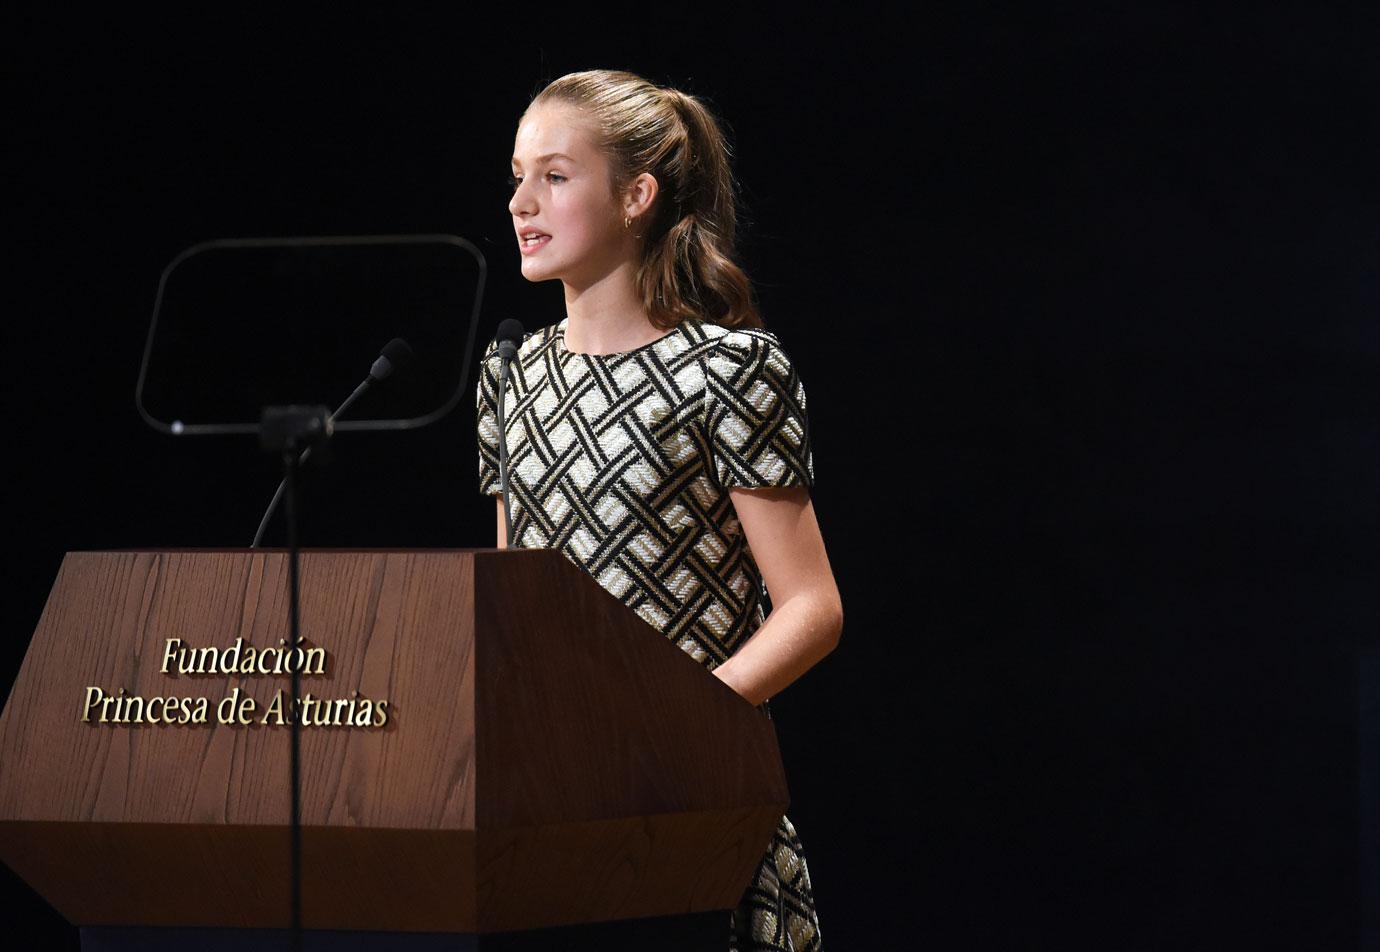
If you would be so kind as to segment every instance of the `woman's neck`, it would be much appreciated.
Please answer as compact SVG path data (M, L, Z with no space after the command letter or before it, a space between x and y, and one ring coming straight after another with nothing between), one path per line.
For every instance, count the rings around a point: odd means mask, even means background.
M666 333L652 324L636 292L631 263L614 270L588 286L580 288L565 284L565 301L568 321L565 333L565 346L568 351L595 355L620 353L635 349L660 338Z

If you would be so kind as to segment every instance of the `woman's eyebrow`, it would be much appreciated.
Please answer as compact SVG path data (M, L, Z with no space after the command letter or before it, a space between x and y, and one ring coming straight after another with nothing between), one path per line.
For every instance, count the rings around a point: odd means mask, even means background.
M539 164L554 159L563 159L571 163L575 163L574 159L564 153L551 153L535 158L534 163ZM511 160L513 164L521 164L518 158L515 155Z

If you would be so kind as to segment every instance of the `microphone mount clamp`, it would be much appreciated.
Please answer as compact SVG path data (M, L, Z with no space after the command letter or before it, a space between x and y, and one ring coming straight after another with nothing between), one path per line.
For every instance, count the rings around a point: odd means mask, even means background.
M279 405L265 407L262 412L259 431L261 447L267 452L284 453L295 453L324 442L332 435L334 429L332 415L325 405Z

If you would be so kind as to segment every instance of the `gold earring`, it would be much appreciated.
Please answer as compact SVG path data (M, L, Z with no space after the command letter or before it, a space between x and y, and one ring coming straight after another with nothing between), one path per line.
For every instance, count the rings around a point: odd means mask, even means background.
M631 216L625 216L625 230L630 229L631 221Z

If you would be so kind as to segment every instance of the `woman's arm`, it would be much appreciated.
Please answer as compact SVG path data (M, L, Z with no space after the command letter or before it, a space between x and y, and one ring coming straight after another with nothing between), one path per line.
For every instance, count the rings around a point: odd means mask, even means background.
M502 549L507 548L506 529L505 512L503 498L501 493L494 496L497 506L497 540L496 547Z
M732 657L715 669L714 674L755 706L773 696L800 677L838 644L843 622L841 601L806 486L747 489L730 488L730 496L771 599L773 609L761 627L741 645Z

